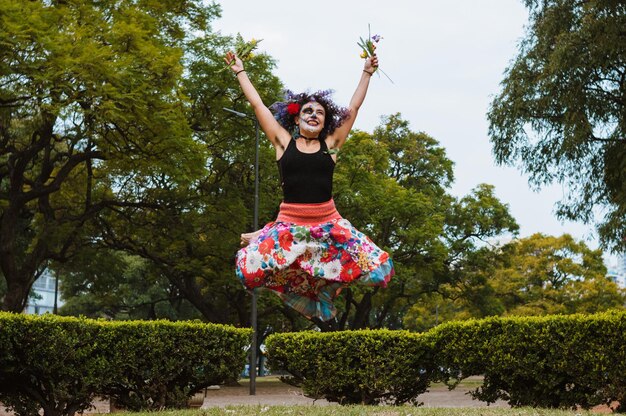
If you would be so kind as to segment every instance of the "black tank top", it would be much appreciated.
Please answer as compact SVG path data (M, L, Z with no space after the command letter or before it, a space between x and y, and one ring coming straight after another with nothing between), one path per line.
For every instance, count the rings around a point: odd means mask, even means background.
M324 140L320 140L320 150L314 153L305 153L298 150L296 144L296 140L292 138L282 156L277 162L282 185L284 202L293 203L319 203L329 201L332 197L332 181L335 164Z

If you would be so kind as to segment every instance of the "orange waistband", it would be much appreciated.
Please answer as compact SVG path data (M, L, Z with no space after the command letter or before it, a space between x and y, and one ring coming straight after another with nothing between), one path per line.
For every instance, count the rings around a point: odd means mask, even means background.
M305 225L310 226L325 223L334 220L342 218L335 207L334 200L332 199L326 202L310 204L302 203L290 203L282 202L280 206L280 211L276 221L293 223L297 225Z

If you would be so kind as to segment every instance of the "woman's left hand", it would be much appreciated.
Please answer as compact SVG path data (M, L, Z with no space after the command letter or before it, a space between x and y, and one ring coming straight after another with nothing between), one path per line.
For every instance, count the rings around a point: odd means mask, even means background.
M376 55L372 55L374 56L369 57L365 60L364 69L368 72L373 73L378 67L378 58Z

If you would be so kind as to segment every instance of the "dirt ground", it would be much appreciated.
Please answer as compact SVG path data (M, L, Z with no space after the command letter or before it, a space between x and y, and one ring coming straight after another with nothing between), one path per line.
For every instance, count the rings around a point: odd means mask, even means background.
M252 396L249 393L249 384L247 380L240 382L240 386L221 386L219 390L208 390L202 408L235 404L288 405L292 404L325 405L337 405L323 400L315 400L305 397L300 389L283 383L272 377L257 379L256 388L256 395ZM474 400L465 393L479 385L480 380L469 380L465 385L457 387L457 389L450 391L445 386L439 385L431 387L429 391L418 398L428 407L477 407L486 406L486 403ZM491 405L499 407L509 407L505 402L500 402Z
M216 407L224 407L230 405L311 405L319 406L338 405L324 400L315 400L305 397L300 389L281 382L275 377L258 377L256 385L256 395L250 395L249 380L242 380L237 386L219 386L219 388L208 389L201 408ZM430 391L420 396L420 401L424 402L424 406L431 407L477 407L486 406L486 403L474 400L466 393L480 384L480 379L470 380L450 392L445 386L438 385L431 387ZM109 400L95 400L93 409L85 412L85 414L101 414L110 412ZM0 402L0 416L14 416L12 412L7 412ZM505 402L498 402L490 406L509 407Z
M224 407L230 405L309 405L319 406L338 405L324 400L315 400L305 397L300 389L281 382L275 377L261 377L257 379L255 395L249 395L249 384L248 380L242 380L237 386L221 386L208 389L201 408L217 407ZM428 392L418 396L425 407L453 408L458 407L485 407L487 403L474 400L467 393L480 385L482 380L478 377L473 377L467 379L455 389L450 391L443 385L431 386ZM92 409L84 414L102 414L110 412L109 400L96 400ZM0 416L14 416L12 412L7 412L0 402ZM490 405L494 407L509 407L506 402L500 401ZM598 413L611 413L606 407L594 409Z

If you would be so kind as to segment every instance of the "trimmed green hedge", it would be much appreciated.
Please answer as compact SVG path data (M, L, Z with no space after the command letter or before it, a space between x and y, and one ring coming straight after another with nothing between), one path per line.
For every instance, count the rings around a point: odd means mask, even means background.
M424 334L384 330L323 333L313 332L274 334L266 340L272 369L287 371L293 375L286 381L301 386L307 396L346 404L415 403L433 381L444 380L452 387L464 377L483 374L484 382L472 395L490 403L502 398L514 406L529 406L574 408L621 402L621 411L626 410L626 312L590 315L498 318L447 323ZM218 325L187 322L143 321L109 322L49 315L41 316L0 313L0 401L14 409L18 415L33 415L42 407L47 416L68 415L88 408L94 396L109 396L121 406L134 410L184 406L188 397L206 386L236 379L245 361L245 347L249 344L250 330Z
M343 404L416 403L417 396L425 391L435 374L435 361L432 354L433 348L428 339L422 335L403 331L378 330L374 331L365 330L328 333L308 332L273 334L267 338L266 343L271 367L276 370L288 371L292 376L282 380L302 387L304 394L309 397L325 399Z
M20 415L24 416L37 414L39 408L43 408L45 415L72 414L77 411L88 408L95 394L107 379L107 363L102 354L102 346L100 342L102 327L86 320L79 320L68 318L58 318L48 315L41 317L17 314L0 313L0 401Z
M113 347L107 351L113 353L112 360L119 363L114 370L115 376L105 392L112 397L118 405L132 410L180 407L185 407L189 397L207 386L237 380L246 362L246 348L250 341L251 330L220 325L184 322L150 321L138 321L134 322L111 322L107 324Z
M5 313L0 313L0 401L11 408L19 415L33 415L42 407L46 416L69 415L88 408L95 395L110 397L122 406L134 410L185 406L188 397L206 386L236 379L244 365L251 331L227 326L189 322L147 321L133 321L113 322L49 315L39 316Z
M533 317L494 318L444 324L429 332L436 339L437 361L445 369L453 387L456 380L473 375L484 375L483 385L471 393L474 397L487 402L503 399L513 406L528 406L574 408L578 407L587 408L600 404L610 404L615 401L621 402L621 411L626 410L626 314L622 312L581 315Z
M433 381L445 381L453 389L461 379L475 375L484 375L484 384L472 392L473 397L489 402L501 399L516 407L523 406L573 408L588 408L600 404L621 403L621 411L626 411L626 312L589 315L496 318L447 323L421 335L398 331L367 331L323 333L302 332L273 335L266 340L271 368L292 373L291 383L302 385L305 395L345 404L386 402L393 403L416 402L419 394L423 393Z

